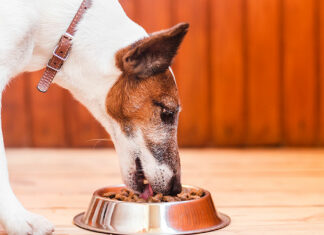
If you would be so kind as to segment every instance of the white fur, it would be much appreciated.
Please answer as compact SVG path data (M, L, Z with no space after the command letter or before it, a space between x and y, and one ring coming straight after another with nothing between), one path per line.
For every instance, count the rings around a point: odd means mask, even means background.
M115 148L118 154L119 158L122 176L126 184L129 180L129 173L135 171L136 169L135 161L134 157L131 153L140 151L140 160L141 160L146 179L150 182L159 181L163 181L165 188L173 176L173 172L167 164L160 164L147 148L143 136L141 129L137 129L134 135L131 139L123 134L117 123L114 123L115 128L114 137L111 138L118 138L118 141L115 142ZM154 136L154 140L161 140L161 131L159 136L158 132Z
M114 55L117 50L147 35L144 29L129 19L125 14L117 0L93 0L93 4L80 23L73 42L73 47L69 58L55 78L54 82L69 90L80 102L84 104L101 123L111 135L118 152L125 157L121 157L121 166L128 161L129 151L136 143L138 148L146 148L141 137L141 133L137 133L139 140L129 141L120 130L119 125L106 114L105 100L107 93L121 73L115 68ZM44 68L59 38L65 31L81 3L81 0L0 0L0 90L1 94L11 78L24 71L32 71ZM10 235L14 234L21 235L31 234L40 235L52 233L53 227L45 218L26 211L16 198L11 189L9 182L2 136L2 131L0 137L0 222ZM146 149L147 163L146 168L156 166L156 161ZM165 177L169 175L169 169L165 168ZM154 177L148 174L147 178Z

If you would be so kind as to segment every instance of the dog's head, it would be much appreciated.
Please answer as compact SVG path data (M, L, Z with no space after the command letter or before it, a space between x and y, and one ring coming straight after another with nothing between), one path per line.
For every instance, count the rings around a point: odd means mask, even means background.
M127 186L138 192L142 192L144 188L143 180L146 179L151 186L154 192L160 192L166 194L175 194L181 192L180 173L180 162L177 143L177 129L180 106L177 87L171 70L170 65L188 29L188 24L183 23L166 30L155 33L120 50L116 54L116 64L122 73L107 95L106 104L107 112L114 122L111 135L114 140L116 149L120 158L120 162L123 179Z

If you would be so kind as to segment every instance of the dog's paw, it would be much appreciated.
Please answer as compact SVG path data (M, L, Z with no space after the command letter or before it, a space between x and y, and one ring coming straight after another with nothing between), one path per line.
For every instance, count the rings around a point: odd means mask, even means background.
M53 234L54 230L54 228L52 224L46 219L43 216L37 215L27 211L22 211L24 212L14 213L14 217L10 218L7 218L7 219L4 224L6 230L8 234L9 235L49 235Z

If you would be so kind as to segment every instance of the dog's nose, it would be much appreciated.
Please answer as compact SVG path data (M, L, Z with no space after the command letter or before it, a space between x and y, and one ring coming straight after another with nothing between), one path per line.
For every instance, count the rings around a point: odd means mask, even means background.
M179 177L175 176L173 176L170 181L170 195L175 196L181 192L182 190L181 182L180 181Z

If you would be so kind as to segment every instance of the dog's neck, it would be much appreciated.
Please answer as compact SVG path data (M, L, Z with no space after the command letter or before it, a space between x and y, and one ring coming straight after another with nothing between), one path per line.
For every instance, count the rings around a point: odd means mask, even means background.
M82 103L89 109L92 113L105 127L110 132L105 111L105 98L109 90L121 73L116 67L115 62L115 53L120 49L148 35L144 29L128 18L117 0L93 0L92 6L87 11L77 27L70 55L62 68L61 72L55 77L54 82L67 89ZM28 70L36 70L44 67L51 56L51 53L59 38L65 31L77 10L82 0L56 1L58 0L36 0L38 13L40 22L35 30L35 46L32 60L27 69Z

